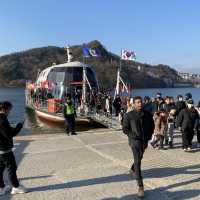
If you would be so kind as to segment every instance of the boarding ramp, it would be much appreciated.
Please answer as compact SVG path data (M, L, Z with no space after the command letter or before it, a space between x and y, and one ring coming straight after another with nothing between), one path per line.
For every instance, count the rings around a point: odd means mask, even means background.
M121 128L121 126L119 121L117 117L115 117L112 115L108 115L102 112L98 113L94 112L89 112L85 114L86 117L90 119L107 127L108 128L118 130L122 129Z

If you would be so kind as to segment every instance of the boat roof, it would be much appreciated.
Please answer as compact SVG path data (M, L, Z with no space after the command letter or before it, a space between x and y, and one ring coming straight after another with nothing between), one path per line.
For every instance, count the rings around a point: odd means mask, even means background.
M87 65L77 61L73 62L71 62L55 65L51 65L53 66L48 67L41 71L39 76L37 80L37 82L41 82L46 80L48 75L51 70L51 69L55 68L64 67L68 68L69 67L84 67L88 68L89 67L90 69L90 66Z
M45 69L45 70L59 67L67 67L65 68L70 67L89 67L89 66L80 62L76 61L72 62L71 62L55 65L53 65Z

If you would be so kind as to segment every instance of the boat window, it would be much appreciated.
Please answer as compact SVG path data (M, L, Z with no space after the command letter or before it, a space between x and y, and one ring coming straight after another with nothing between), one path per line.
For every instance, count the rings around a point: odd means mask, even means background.
M56 68L52 69L48 75L48 80L50 80L54 82L60 82L64 81L66 83L64 84L69 84L73 82L81 82L82 80L82 67L58 67L60 68Z
M82 78L83 74L83 68L81 67L77 67L79 68L73 68L73 80L76 81L82 81L82 80L83 76Z
M65 72L57 72L56 75L56 82L64 82L65 76Z

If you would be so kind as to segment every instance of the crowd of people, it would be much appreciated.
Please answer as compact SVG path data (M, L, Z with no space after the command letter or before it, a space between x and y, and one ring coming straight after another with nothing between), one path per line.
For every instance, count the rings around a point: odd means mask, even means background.
M156 149L165 149L174 147L174 134L176 128L180 130L182 137L182 147L185 152L190 152L193 147L193 139L195 134L197 134L197 147L200 148L200 102L194 107L194 102L190 93L184 94L186 96L178 95L176 100L170 96L163 97L161 93L157 93L155 98L151 98L147 96L143 97L137 96L132 98L128 97L120 97L118 94L114 99L106 92L100 92L87 95L86 104L91 110L95 110L96 114L102 112L105 116L119 119L124 133L128 136L129 144L133 154L134 162L130 169L130 174L136 177L138 185L138 197L144 197L144 191L143 180L141 170L141 163L145 150L149 144ZM13 137L17 135L23 126L23 122L18 123L16 126L12 128L7 118L13 105L9 102L1 102L0 105L0 195L4 194L11 189L11 188L5 185L3 179L3 173L6 167L8 170L8 174L13 187L12 187L11 194L23 193L27 192L26 188L20 185L16 173L17 167L14 155L12 151L13 145ZM73 96L70 94L66 94L65 100L63 103L63 112L66 122L66 130L67 134L76 135L75 128L76 107L75 104L81 105L80 95ZM36 99L38 97L32 97Z
M165 145L172 149L173 147L174 129L179 129L182 134L182 142L183 150L187 152L191 150L192 146L192 141L195 133L197 136L197 147L200 148L200 102L194 107L194 102L190 93L184 94L186 96L178 95L176 101L175 101L173 97L168 96L162 97L161 93L157 93L155 98L153 99L147 96L144 97L143 104L143 110L147 111L152 114L154 121L155 126L154 131L151 142L152 147L159 149L163 149ZM127 103L126 112L130 112L133 108L133 100L131 97ZM124 112L121 117L121 123L123 123L123 118Z
M184 94L186 96L178 95L176 101L172 96L167 96L163 97L161 93L157 93L154 99L146 95L143 99L143 110L150 112L153 116L155 127L154 133L151 142L152 146L157 149L163 149L165 145L170 147L168 148L173 148L173 138L175 127L182 131L182 137L183 147L184 151L190 151L192 147L192 140L195 133L197 134L198 143L196 147L200 148L200 127L199 123L200 107L200 101L195 108L191 93ZM133 108L133 98L127 97L121 97L117 95L113 98L110 92L102 89L98 92L93 91L86 94L86 107L88 111L93 112L97 114L103 114L107 117L117 117L122 126L125 113L130 112ZM35 90L31 90L30 95L31 99L38 105L47 106L48 99L54 97L50 90L43 88L44 89L40 89ZM81 112L82 102L82 96L81 91L75 90L74 94L70 96L70 100L74 106L74 113L78 112L79 113ZM69 98L69 94L65 94L67 95L63 95L63 105L62 109L58 109L59 113L64 109L64 116L66 119L66 102ZM68 124L74 124L74 122L68 120ZM73 133L75 135L74 125L72 125ZM69 133L69 132L67 127L66 132ZM40 99L39 104L37 99Z
M122 112L120 117L123 131L128 137L130 146L133 153L134 162L130 169L130 175L135 176L138 184L138 196L143 198L144 192L143 179L141 173L141 161L143 157L144 152L148 145L148 142L155 149L173 148L174 144L174 130L178 128L181 133L182 137L182 147L185 152L190 152L193 146L192 143L195 132L197 135L197 148L200 148L200 102L194 107L194 102L190 93L186 93L184 97L182 95L178 95L176 100L172 97L168 96L162 97L162 93L157 93L155 98L152 99L146 95L143 100L140 96L128 99L126 106L126 112Z
M173 148L173 138L175 127L182 131L182 135L183 147L184 151L190 151L192 147L192 140L195 133L197 134L198 142L197 147L200 147L200 128L199 124L200 106L200 102L195 108L191 93L184 94L186 96L178 95L176 101L172 96L167 96L163 97L161 93L157 93L154 99L146 95L143 100L143 110L150 112L153 116L155 127L154 133L151 142L152 146L157 149L163 149L166 144L169 148ZM121 124L122 125L125 113L130 112L133 108L133 98L127 97L121 97L117 95L113 98L110 92L102 89L98 92L93 91L86 94L85 106L91 113L91 111L97 114L103 114L107 117L117 117ZM43 88L39 88L36 90L31 90L30 96L34 103L47 106L47 102L49 98L55 98L50 90ZM70 100L74 106L74 113L78 111L79 113L83 104L81 91L75 90L74 94L70 95ZM64 116L66 119L66 102L69 98L69 94L65 94L67 95L63 95L63 105L62 109L57 110L60 112L64 109ZM69 122L66 124L75 124L68 120ZM75 130L71 132L75 135ZM37 99L40 99L39 104ZM71 128L74 130L74 126ZM69 132L67 128L67 133Z
M162 149L166 146L170 148L173 148L174 129L177 128L181 131L182 137L182 147L185 152L190 152L192 148L192 143L195 132L197 135L197 147L200 148L200 101L195 108L191 93L188 93L184 97L178 94L176 102L174 98L169 96L163 97L161 93L157 93L156 97L152 100L149 96L144 97L144 101L140 96L138 96L131 98L127 101L126 110L121 117L122 128L124 133L128 136L129 144L131 148L133 155L134 161L130 169L130 175L135 177L137 181L138 187L138 197L144 197L144 188L142 175L141 170L141 163L145 150L150 142L152 147L158 149Z

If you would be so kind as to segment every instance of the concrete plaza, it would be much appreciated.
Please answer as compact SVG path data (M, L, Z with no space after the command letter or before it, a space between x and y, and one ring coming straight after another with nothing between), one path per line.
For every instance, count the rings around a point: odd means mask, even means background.
M27 136L18 136L15 141L15 153L18 164L18 175L22 184L29 189L29 193L12 196L8 194L0 199L5 200L78 200L132 200L137 199L137 188L136 181L130 178L127 173L132 163L132 155L127 141L127 137L120 131L114 131L102 128L80 132L75 136L68 136L63 133L31 135ZM177 134L175 140L175 148L166 150L156 150L149 147L144 156L142 166L145 188L145 200L184 200L189 199L200 200L200 151L196 149L189 153L184 152L181 148L181 142L180 135Z

